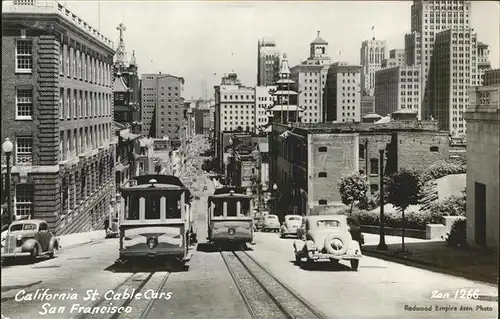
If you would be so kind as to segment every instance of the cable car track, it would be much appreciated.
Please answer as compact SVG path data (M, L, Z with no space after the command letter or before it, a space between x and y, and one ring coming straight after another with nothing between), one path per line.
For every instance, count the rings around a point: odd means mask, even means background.
M328 318L294 291L280 281L247 253L243 251L232 251L220 253L253 319L264 318L307 319L321 319Z
M133 319L139 318L146 319L158 298L147 298L143 297L136 300L136 296L145 292L151 289L156 293L160 293L164 288L166 283L170 276L171 272L154 272L135 272L123 280L116 286L112 290L114 291L113 295L122 294L127 291L132 295L128 298L119 297L119 300L107 300L101 297L95 301L81 307L95 309L108 307L112 307L126 309L128 306L132 311L129 313L123 311L120 313L82 313L75 317L77 319L85 319L97 316L101 319Z

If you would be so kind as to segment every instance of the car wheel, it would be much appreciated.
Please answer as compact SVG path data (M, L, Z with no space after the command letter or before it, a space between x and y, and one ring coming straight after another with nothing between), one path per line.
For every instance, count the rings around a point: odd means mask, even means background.
M36 260L38 256L38 246L37 247L36 244L31 252L30 258L33 262L36 261Z
M359 266L359 259L352 259L350 262L352 270L357 271Z

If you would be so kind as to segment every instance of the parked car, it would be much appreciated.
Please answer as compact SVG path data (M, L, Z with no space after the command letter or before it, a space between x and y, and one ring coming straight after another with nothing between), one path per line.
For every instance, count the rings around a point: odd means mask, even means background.
M267 231L272 231L276 232L280 231L280 225L279 220L277 215L271 215L266 215L264 218L262 229L262 231L266 232Z
M280 231L281 229L281 238L284 238L290 235L295 236L297 236L297 231L300 227L302 223L302 216L298 215L285 215L285 220L282 225Z
M28 257L34 261L39 256L44 256L54 257L55 251L59 249L59 241L49 229L47 223L42 220L24 220L13 222L10 226L4 240L2 250L1 258Z
M336 264L341 260L349 260L353 270L357 270L359 266L359 261L362 255L359 243L352 238L346 216L344 215L321 215L317 216L310 216L304 217L304 234L302 238L293 242L296 263L301 266L304 257L309 265L317 261L328 260Z

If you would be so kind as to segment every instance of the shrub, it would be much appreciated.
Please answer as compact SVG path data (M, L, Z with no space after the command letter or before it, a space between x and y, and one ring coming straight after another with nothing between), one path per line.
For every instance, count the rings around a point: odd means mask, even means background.
M448 175L455 174L462 174L466 172L466 165L458 161L453 161L449 162L442 160L436 162L430 166L421 174L421 178L422 182L425 182L443 177Z
M451 195L441 202L436 203L432 204L430 209L432 213L443 216L466 216L466 199L464 194L460 196Z
M467 246L466 239L466 219L458 219L452 225L450 233L446 234L449 236L445 239L449 246L456 247L460 247L462 248Z
M405 229L425 230L427 224L432 224L441 223L441 215L428 211L419 211L417 207L411 206L407 208L405 216ZM376 211L358 210L360 211L353 211L353 215L358 218L361 225L380 226L380 215L378 210ZM386 227L397 228L402 228L403 224L402 214L398 211L384 212L384 224Z

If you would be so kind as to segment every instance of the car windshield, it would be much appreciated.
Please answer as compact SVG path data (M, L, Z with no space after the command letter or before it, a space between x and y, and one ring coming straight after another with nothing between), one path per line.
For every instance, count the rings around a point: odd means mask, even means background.
M32 223L27 223L25 224L17 224L13 225L10 227L10 231L14 231L29 230L35 230L37 229L37 225Z
M317 222L317 226L320 227L340 227L340 222L336 220L320 220Z
M288 220L291 221L301 221L301 218L299 217L289 217Z
M277 216L275 215L270 215L266 218L271 219L277 219Z

